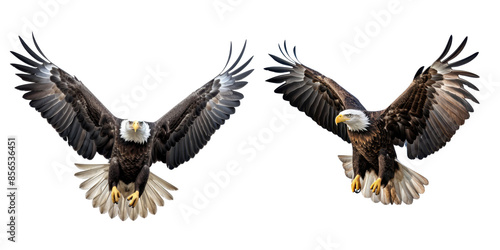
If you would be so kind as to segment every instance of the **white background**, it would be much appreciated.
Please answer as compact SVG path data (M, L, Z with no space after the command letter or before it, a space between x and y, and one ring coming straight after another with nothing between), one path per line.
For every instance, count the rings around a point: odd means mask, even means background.
M106 247L185 249L419 249L427 248L466 249L498 249L499 222L498 179L500 172L498 161L498 116L500 84L499 63L498 6L474 2L466 5L451 1L270 1L231 0L142 2L132 1L73 1L38 0L34 1L13 1L0 9L2 28L0 38L2 141L9 135L18 136L18 242L14 244L6 241L7 203L5 194L0 199L1 249L27 249L37 247L49 247L55 249L102 249ZM247 38L248 46L244 58L255 57L249 67L256 71L246 79L250 82L242 91L246 97L237 111L195 158L172 171L161 164L154 164L152 171L178 187L173 200L145 219L122 221L99 213L78 187L81 181L72 175L77 171L74 162L89 163L77 155L37 113L14 87L22 83L8 63L19 62L8 51L14 50L25 54L15 36L20 35L31 45L30 32L35 33L39 44L50 60L80 79L117 116L154 121L194 90L214 77L224 67L231 40L236 55ZM403 148L398 151L400 160L429 179L425 194L411 205L383 206L350 192L350 182L345 176L337 154L351 154L351 147L290 106L272 91L278 86L264 81L275 75L262 69L276 64L266 53L279 54L277 44L286 39L289 46L297 45L299 59L307 65L334 79L357 97L370 111L386 108L409 84L419 66L428 66L440 55L450 35L454 36L453 50L466 35L470 40L459 59L479 51L479 57L461 69L477 73L482 78L470 80L481 90L474 93L482 104L473 106L476 110L447 146L424 160L409 161ZM228 164L238 164L238 173L230 176L229 183L217 184L210 175L222 174ZM5 168L0 171L0 187L7 188ZM353 50L349 56L341 49L348 46ZM100 155L91 162L107 162ZM0 159L6 161L6 145ZM180 212L188 208L196 214Z

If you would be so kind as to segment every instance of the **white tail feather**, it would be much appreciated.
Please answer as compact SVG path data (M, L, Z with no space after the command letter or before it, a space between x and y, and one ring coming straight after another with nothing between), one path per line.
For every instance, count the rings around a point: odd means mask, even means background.
M428 185L428 180L424 177L411 169L406 167L396 159L399 169L395 171L393 179L388 182L388 184L383 187L378 195L372 192L370 188L371 185L378 177L373 170L365 172L365 178L360 178L361 188L360 192L364 197L369 198L376 203L381 201L384 204L400 204L403 202L406 204L412 204L413 200L419 198L425 191L425 185ZM352 161L352 156L342 155L338 156L341 161L347 177L352 180L354 177L354 171Z
M128 201L125 199L135 191L135 183L126 184L120 181L117 188L121 195L118 204L113 204L111 198L111 194L108 182L108 176L109 164L75 164L81 171L74 175L85 180L80 185L80 189L88 190L86 193L86 198L92 201L92 205L95 209L98 207L101 214L108 213L111 218L118 216L122 221L128 218L135 220L139 216L143 218L147 217L148 213L156 214L157 210L157 206L164 206L164 198L172 201L173 197L167 190L177 190L177 188L171 184L150 172L150 174L145 189L134 208L129 207Z

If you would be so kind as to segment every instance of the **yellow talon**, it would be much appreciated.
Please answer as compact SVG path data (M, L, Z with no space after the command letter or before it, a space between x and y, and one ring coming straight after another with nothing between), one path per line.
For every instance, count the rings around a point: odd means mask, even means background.
M137 191L135 192L129 196L127 198L128 201L130 201L129 206L133 208L134 207L136 206L139 199L139 191Z
M360 191L361 186L360 179L360 175L358 175L360 174L356 175L351 184L352 193L353 192L359 193Z
M381 185L381 178L379 178L370 186L370 190L371 188L372 192L376 192L376 196L377 195L380 193Z
M111 193L112 202L116 204L118 203L119 199L121 196L120 192L117 190L116 186L113 186Z

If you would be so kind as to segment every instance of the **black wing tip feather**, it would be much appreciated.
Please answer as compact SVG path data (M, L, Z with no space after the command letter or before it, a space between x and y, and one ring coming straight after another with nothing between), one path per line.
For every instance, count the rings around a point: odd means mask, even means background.
M451 60L458 56L465 46L467 42L468 38L467 35L464 39L454 52L450 54L447 58L442 61L442 63L447 63ZM451 43L452 37L450 36L449 42L449 46L451 47ZM449 51L448 44L447 46L447 47ZM445 52L449 52L447 51L445 50ZM444 58L444 55L443 56Z
M288 51L286 43L286 40L284 40L283 44L284 52L282 49L279 43L278 46L278 47L281 53L285 58L291 62L294 62L293 58L290 57Z
M416 79L422 74L424 67L425 66L421 66L417 71L416 74L415 74L413 79L415 80Z
M222 71L223 73L229 63L232 53L232 40L230 43L230 49L227 61L223 69L220 74L222 74Z
M455 62L449 64L449 67L458 67L465 64L469 63L471 61L476 58L479 53L480 52L476 52L471 55L465 58Z
M247 42L247 40L245 40L245 42L241 51L238 57L235 61L229 68L230 69L225 70L229 62L231 57L232 43L231 41L231 45L230 52L226 65L222 71L222 72L226 73L226 72L228 73L235 67L236 67L243 56L244 53L246 48ZM224 73L220 73L222 74Z
M283 56L288 60L294 64L302 64L299 60L296 54L296 46L294 46L292 51L294 56L293 58L288 51L287 47L286 40L284 40L283 45L285 53L283 51L281 48L280 44L278 44L278 46Z
M274 69L277 67L267 67L263 69L269 71L276 73L284 73L276 70ZM278 81L273 80L277 77L276 76L265 80L267 82L276 83L280 83L283 81L276 82Z
M237 81L241 80L248 76L249 75L255 70L253 69L249 69L251 70L248 70L238 75L236 75L235 74L234 79Z
M294 46L293 50L294 56L296 59L298 63L302 64L298 58L297 55L296 50L296 46Z
M38 67L40 62L41 63L43 64L47 64L51 63L50 61L45 55L40 48L35 38L34 33L32 33L33 44L34 44L38 53L37 53L31 49L21 36L18 36L19 39L21 44L26 51L33 58L31 59L20 54L14 51L10 51L15 57L27 64L31 66ZM33 61L32 59L34 59L39 62L37 62Z
M286 43L286 40L284 40L283 44L284 52L279 43L278 47L280 51L284 58L274 55L269 53L268 55L275 61L282 65L293 67L294 67L298 64L302 64L297 60L299 59L295 60L289 55ZM270 66L272 67L267 67L263 69L269 71L276 73L283 73L288 72L293 70L293 68ZM282 75L277 75L279 76L272 77L266 80L266 82L277 83L281 83L285 80ZM294 46L293 51L296 58L296 47L295 48Z
M297 65L303 65L299 60L297 56L296 50L296 46L294 46L292 51L293 53L293 58L290 54L288 50L286 40L284 40L283 45L283 50L281 44L278 44L278 47L283 57L283 58L280 57L269 53L268 55L275 61L283 65L289 66L293 67ZM281 72L277 72L272 69L276 67L268 67L263 69L278 73L283 73Z
M36 40L33 31L32 34L32 38L35 46L40 54L46 59L50 62L50 61L44 54L40 48Z
M293 68L297 66L298 65L302 65L302 64L298 59L296 55L296 48L294 45L293 50L293 54L295 58L294 60L293 58L288 51L286 40L284 40L283 45L284 50L282 49L280 44L278 44L278 47L280 51L284 58L274 55L269 53L268 55L275 61L283 65L293 67L291 68L284 67L280 66L276 66L266 67L263 69L269 71L276 73L284 73L293 71ZM286 80L283 75L280 75L273 77L266 80L268 82L277 83L281 83Z
M452 43L453 37L451 34L448 40L447 44L444 50L441 54L436 61L440 61L449 51L451 47Z
M30 48L21 36L18 36L21 43L23 47L33 58L41 63L50 63L46 57L44 56L36 42L35 37L34 39L34 34L32 34L34 44L38 51L45 59L44 59L41 57L35 52Z
M465 58L454 62L449 62L459 55L462 51L467 43L468 39L468 36L466 36L459 46L456 48L454 52L450 54L447 58L441 61L441 59L447 55L451 47L453 38L451 34L446 45L446 46L443 52L442 53L436 61L442 63L447 64L448 68L458 67L468 63L475 59L479 53L480 52L476 52ZM475 74L468 72L463 72L465 73L461 75L470 76L468 77L478 78L479 76Z
M283 73L288 72L292 69L290 68L283 67L277 66L271 66L269 67L265 67L264 70L270 71L276 73Z
M35 74L38 70L35 68L30 67L25 65L13 63L9 64L18 70L26 73Z
M16 58L25 63L28 65L35 67L38 67L40 64L34 61L29 58L22 55L14 51L11 51L11 52Z
M246 62L236 69L231 72L228 72L229 74L234 75L238 74L239 72L248 66L248 65L252 60L254 57L255 56L251 56ZM253 69L252 70L253 72Z
M272 54L269 54L270 57L277 62L281 64L293 67L295 65L289 61L279 57Z

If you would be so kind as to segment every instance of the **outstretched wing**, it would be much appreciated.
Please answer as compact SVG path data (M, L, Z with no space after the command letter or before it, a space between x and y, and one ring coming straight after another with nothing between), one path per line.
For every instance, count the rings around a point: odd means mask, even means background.
M17 74L20 78L30 83L17 86L16 89L28 92L23 95L24 99L30 100L29 105L41 113L42 117L46 119L59 134L80 155L87 159L92 159L97 152L109 159L114 140L113 131L116 127L116 119L83 84L77 78L70 75L49 61L40 49L33 35L33 40L39 54L35 53L20 37L22 45L32 58L31 59L15 52L10 52L25 64L10 64L22 72Z
M477 56L477 52L464 59L451 63L450 61L456 57L463 49L467 41L467 37L452 54L442 61L450 49L452 42L451 35L444 51L434 63L423 72L423 67L418 70L413 81L406 91L399 96L390 106L381 113L381 118L385 123L385 129L390 132L396 145L402 146L406 144L408 157L412 159L417 158L421 159L437 151L445 145L469 116L473 109L467 100L468 99L478 104L478 100L463 86L478 90L474 85L459 76L464 76L477 78L477 75L466 71L456 70L452 68L463 65L471 61Z
M362 104L352 95L333 80L310 68L300 63L297 58L295 46L293 50L295 60L289 55L285 41L284 46L285 54L279 45L279 49L285 59L269 54L275 61L285 66L269 67L264 69L277 73L285 73L266 80L269 82L276 83L283 83L274 92L283 94L283 99L289 101L292 106L296 107L314 120L317 124L339 136L345 141L350 142L347 131L347 126L343 123L335 125L335 117L342 111L346 109L352 109L365 110Z
M236 91L244 86L248 83L241 80L249 75L254 69L239 73L251 62L252 57L242 65L235 69L243 55L246 46L246 42L239 56L231 67L207 83L191 94L177 105L154 124L155 130L152 157L153 162L160 161L167 164L170 169L174 168L194 157L206 144L215 132L231 115L235 113L235 107L239 106L243 95ZM227 66L231 57L232 45L226 65Z

